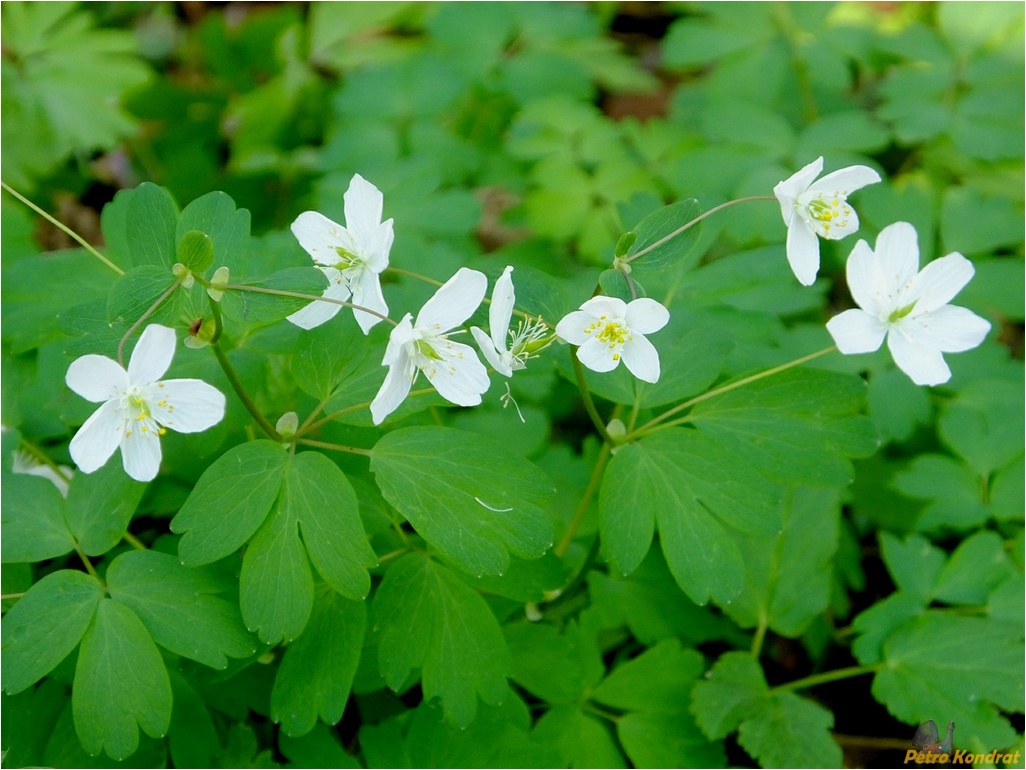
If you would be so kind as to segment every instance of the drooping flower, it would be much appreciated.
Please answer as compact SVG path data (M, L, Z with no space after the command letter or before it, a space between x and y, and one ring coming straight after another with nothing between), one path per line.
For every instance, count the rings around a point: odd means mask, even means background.
M515 332L509 329L515 302L515 293L511 276L514 267L507 266L495 283L489 309L489 322L490 336L478 327L471 327L471 332L489 364L498 372L509 378L513 372L524 369L527 360L551 343L552 335L548 328L541 320L521 320ZM510 343L507 349L507 335Z
M54 467L42 464L31 455L22 451L16 451L13 456L12 467L12 473L31 475L43 478L53 483L63 497L67 498L69 487L69 480L73 474L73 470L67 466L61 465Z
M787 258L793 272L803 285L811 285L815 280L820 264L819 242L817 236L830 240L838 240L858 230L859 222L857 215L847 202L847 196L855 190L880 180L879 173L866 166L853 166L844 168L816 179L823 167L823 158L820 157L774 187L774 192L780 204L783 219L788 229L786 244Z
M387 266L394 235L392 218L382 222L383 195L372 183L355 174L344 196L345 227L316 212L303 212L291 225L291 231L329 280L329 286L321 296L342 301L352 300L353 304L368 308L386 316L388 308L381 291L379 275ZM342 307L336 303L314 302L289 316L288 320L302 328L309 329L321 325L335 316ZM355 318L365 334L382 319L377 315L354 309Z
M127 371L112 359L99 355L86 355L74 361L66 373L66 383L74 391L91 402L104 402L83 424L70 443L71 456L80 470L89 474L104 465L117 448L121 448L123 465L127 474L138 481L150 481L157 475L161 459L160 437L168 428L183 433L200 432L218 423L225 415L225 396L206 382L194 379L160 380L171 364L175 346L175 330L159 325L149 325L142 334L132 354Z
M911 224L898 222L883 229L877 238L875 251L862 239L858 242L849 257L846 268L847 280L851 294L860 309L846 310L830 320L826 327L844 355L877 351L885 338L894 361L917 385L939 385L949 380L951 373L942 354L968 350L980 345L991 325L970 310L947 304L973 277L973 264L959 253L951 253L928 264L920 272L917 233Z
M424 304L413 323L408 312L392 331L382 362L389 370L382 385L370 406L374 424L379 424L403 402L420 372L424 373L433 387L448 401L461 406L473 406L481 403L481 397L490 385L487 371L472 347L449 339L452 330L464 323L480 305L487 288L487 279L483 273L462 267Z
M654 383L660 378L660 365L658 353L644 335L653 333L663 328L670 318L666 308L654 300L647 298L636 299L628 304L617 298L598 296L587 301L576 311L569 313L556 325L556 334L569 343L578 346L577 357L588 368L598 372L611 371L619 365L621 358L630 372L643 381Z

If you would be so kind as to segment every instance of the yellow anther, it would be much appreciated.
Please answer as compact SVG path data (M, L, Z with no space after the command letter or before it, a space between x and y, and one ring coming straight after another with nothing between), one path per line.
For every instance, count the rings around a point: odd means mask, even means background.
M166 432L166 428L159 428L158 433L161 436L165 435L167 431Z

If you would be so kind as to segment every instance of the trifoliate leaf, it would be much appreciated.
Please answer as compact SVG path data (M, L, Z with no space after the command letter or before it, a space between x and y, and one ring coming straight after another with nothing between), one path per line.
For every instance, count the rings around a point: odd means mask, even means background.
M467 586L450 571L418 554L410 554L395 562L389 569L375 597L373 608L374 628L381 635L378 650L380 672L390 687L397 689L415 668L420 667L425 700L439 698L447 720L458 727L464 727L472 722L476 714L478 697L487 704L498 705L509 694L506 678L511 669L510 655L495 617L479 594Z
M179 543L179 554L184 564L192 566L210 563L234 552L252 537L266 517L279 494L287 457L285 449L274 442L259 440L234 447L209 466L171 523L171 531L184 534Z
M692 691L690 711L706 735L711 739L722 739L735 730L742 720L752 713L757 704L767 696L768 688L760 665L750 654L743 652L730 652L722 655L703 680L696 683Z
M191 568L182 566L175 557L153 551L129 551L115 558L108 569L106 578L111 597L132 609L158 644L176 653L217 669L223 669L229 664L226 657L243 658L256 652L255 641L243 626L237 603L230 599L233 581L212 568ZM215 595L229 592L229 600Z
M248 275L247 264L250 224L250 212L246 209L236 209L235 203L229 195L220 191L209 193L191 202L184 208L179 216L176 228L176 234L180 250L188 231L200 231L209 237L212 248L212 259L219 266L227 266L233 279ZM185 264L198 272L205 271L210 264L195 267L180 259Z
M3 563L22 562L36 562L54 558L69 552L74 548L75 542L65 520L65 501L53 483L46 479L26 474L14 474L5 469L0 494L2 501L0 518L3 534L0 544Z
M103 595L103 588L97 580L84 573L67 570L61 570L48 575L32 586L3 619L2 647L4 664L2 668L3 689L10 694L18 693L33 684L57 666L78 644L93 618L98 604Z
M384 498L409 520L421 536L453 562L474 575L503 573L509 565L509 553L525 558L538 558L552 543L551 520L537 504L552 494L540 470L492 439L443 427L412 427L386 434L374 448L370 464Z
M764 767L780 767L803 768L840 767L842 763L842 750L830 735L835 721L833 713L809 700L787 691L773 694L761 700L743 721L738 732L738 743Z
M128 607L110 599L100 600L93 621L82 640L72 693L75 726L83 747L91 755L103 751L114 760L122 760L133 754L139 744L139 728L152 737L163 737L168 730L172 708L172 690L161 655L142 622Z
M306 550L321 577L335 590L352 599L364 599L370 588L370 577L366 569L378 563L364 533L355 492L343 472L323 454L305 451L291 458L286 469L281 500L281 513L299 522Z
M69 529L73 532L83 551L89 556L98 556L113 548L123 537L133 514L146 489L146 484L131 479L124 471L121 463L108 462L105 466L90 474L79 473L75 475L69 488L67 503L67 520Z
M195 273L202 273L212 264L214 256L214 249L213 242L209 236L197 230L189 230L180 238L177 248L176 261Z

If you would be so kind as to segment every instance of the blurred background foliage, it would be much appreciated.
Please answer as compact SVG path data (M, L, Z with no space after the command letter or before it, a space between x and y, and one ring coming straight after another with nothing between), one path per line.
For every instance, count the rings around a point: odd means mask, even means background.
M978 273L958 301L987 317L996 328L980 349L954 357L948 387L917 389L881 354L825 362L824 367L869 374L869 411L885 444L879 454L858 463L822 596L828 610L793 627L797 642L778 638L768 675L790 677L824 664L845 665L852 618L865 609L901 618L894 596L978 608L1022 625L1023 515L1023 6L1001 2L885 3L6 3L2 4L2 179L97 244L101 210L119 190L148 180L168 188L181 205L217 189L251 212L257 259L305 261L286 227L303 210L315 209L339 221L348 180L358 172L382 189L397 234L391 263L442 279L464 264L493 272L513 261L524 276L523 303L548 308L543 284L533 297L528 265L586 292L621 234L658 207L692 196L706 209L735 197L768 194L775 183L821 154L831 169L863 162L881 170L885 180L856 194L864 239L899 218L917 226L924 261L957 249L973 261ZM725 368L728 375L778 363L825 346L824 320L847 303L842 264L855 241L824 243L821 279L812 291L799 288L782 259L779 207L766 203L735 207L705 222L694 258L645 287L729 330L737 342ZM69 291L81 300L105 296L108 276L68 251L72 242L5 195L3 202L4 421L38 440L66 440L69 406L62 388L67 339L58 321ZM666 608L684 600L655 554L627 582L597 573L588 581L594 606L625 614L634 637L647 647L669 637L730 640L735 628L676 627ZM578 489L588 472L577 451L584 427L570 391L542 364L513 388L547 431L525 438L524 452ZM225 737L224 766L268 766L266 726L242 719L267 693L255 673L223 713L240 715ZM905 737L906 730L855 685L825 698L840 731ZM47 764L94 763L77 748L66 711L45 752ZM399 763L384 727L361 733L365 762ZM170 483L161 487L148 509L171 513L184 495ZM4 566L5 592L32 581L27 565ZM485 430L490 416L475 411L453 419L460 428ZM871 761L873 749L846 744L848 765ZM584 766L618 758L574 753ZM854 655L863 663L877 655L867 641ZM193 461L170 443L171 464ZM403 707L379 698L384 716ZM917 570L940 582L916 585ZM277 352L296 337L266 344ZM446 764L445 755L413 759Z

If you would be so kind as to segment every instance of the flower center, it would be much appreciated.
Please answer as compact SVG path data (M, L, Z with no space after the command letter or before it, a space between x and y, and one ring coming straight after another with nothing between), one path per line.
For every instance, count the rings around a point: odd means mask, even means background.
M431 360L442 360L441 356L428 340L419 339L415 341L417 353Z
M916 303L914 300L913 302L892 312L888 318L889 323L893 324L905 317L909 315L914 308Z
M512 357L518 364L524 364L530 357L537 357L538 353L552 343L554 336L539 316L538 320L520 321L516 330L509 330L509 335L511 339L509 350Z
M351 252L342 247L335 247L335 251L340 258L335 268L343 270L365 264L363 258L358 255Z
M853 212L846 202L846 194L838 192L831 195L820 193L807 203L807 209L811 218L817 222L825 234L829 233L832 227L839 229L845 229Z
M607 316L603 315L596 321L585 327L585 334L594 334L596 339L607 345L610 350L616 350L632 338L631 332L625 323L619 320L607 320ZM620 359L617 351L613 356L614 360Z

